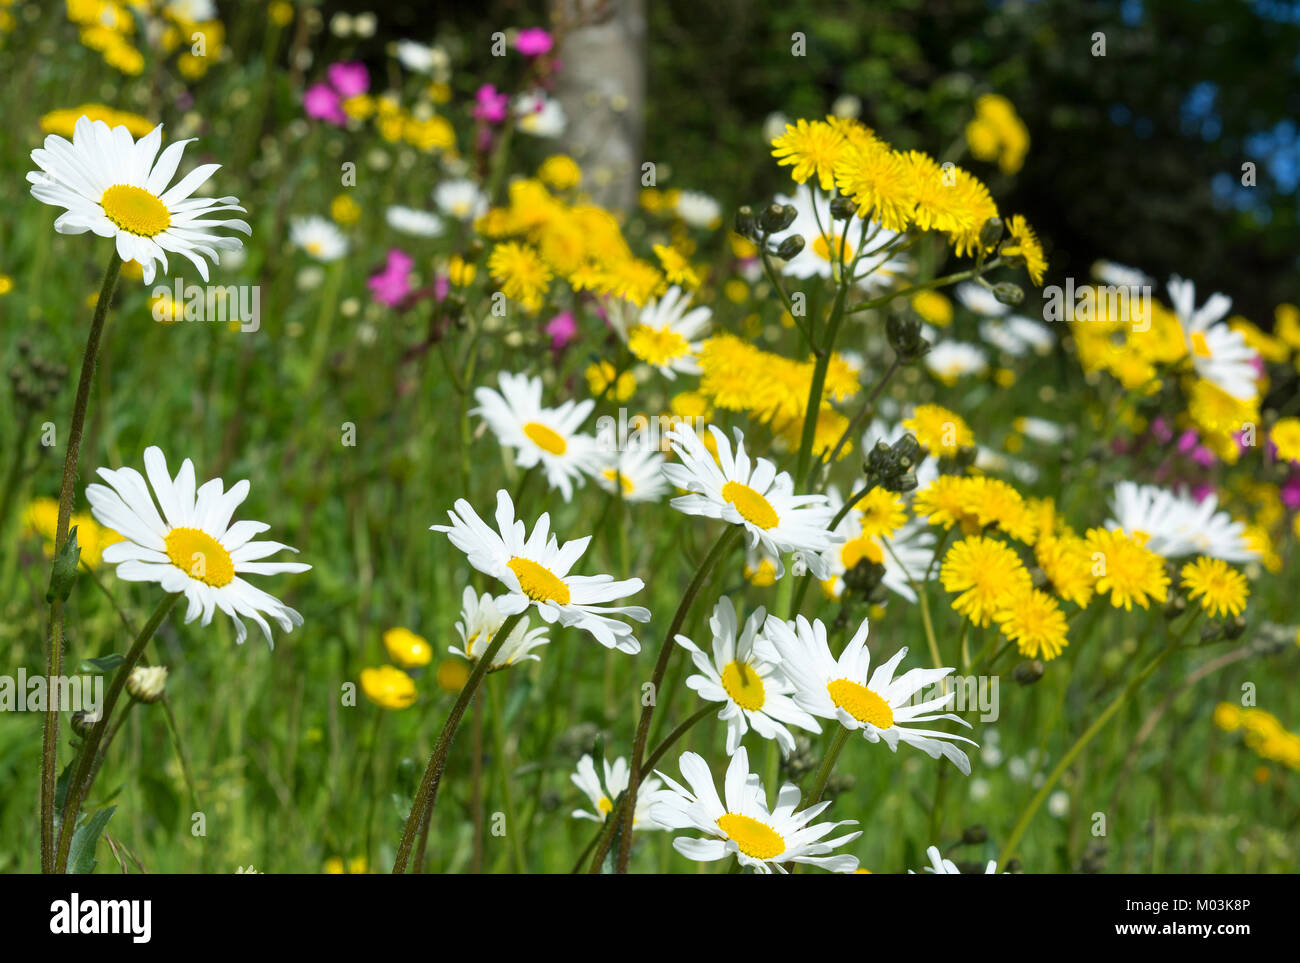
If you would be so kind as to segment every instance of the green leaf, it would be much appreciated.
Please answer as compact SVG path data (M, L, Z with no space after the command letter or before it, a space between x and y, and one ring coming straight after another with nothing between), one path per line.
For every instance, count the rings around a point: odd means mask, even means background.
M61 825L62 815L66 802L67 791L72 773L76 765L75 759L64 767L57 780L54 807L54 824L56 829Z
M68 862L67 874L90 874L96 864L94 853L100 835L116 810L116 806L112 806L107 809L96 812L86 823L76 830L71 843Z
M46 597L46 602L66 601L70 594L77 575L80 556L80 549L77 542L77 527L73 526L66 541L54 560L49 587Z
M81 673L108 673L125 663L125 657L115 652L103 657L82 660L80 667Z

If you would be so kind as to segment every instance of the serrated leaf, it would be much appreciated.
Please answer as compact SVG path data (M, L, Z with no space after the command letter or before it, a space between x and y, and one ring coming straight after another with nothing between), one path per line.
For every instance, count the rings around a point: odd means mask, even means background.
M67 874L90 874L96 864L94 853L99 838L116 809L116 805L106 809L98 811L83 825L75 831L70 847Z

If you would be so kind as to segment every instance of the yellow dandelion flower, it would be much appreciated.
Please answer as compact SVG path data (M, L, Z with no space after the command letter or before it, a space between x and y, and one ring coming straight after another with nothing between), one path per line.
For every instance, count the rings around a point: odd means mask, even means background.
M1058 596L1083 608L1089 604L1095 592L1095 581L1091 573L1092 567L1091 555L1085 541L1072 532L1067 532L1060 535L1042 534L1034 545L1035 560L1046 576L1049 585Z
M1068 643L1066 619L1055 598L1037 589L1027 588L1013 594L994 616L1007 640L1016 643L1020 653L1028 658L1050 660L1058 656Z
M592 395L596 397L606 397L617 402L627 401L634 395L637 385L635 377L629 370L616 374L616 367L608 361L600 361L589 366L584 373Z
M916 195L913 171L904 157L883 142L870 138L845 149L835 171L837 183L841 192L855 202L860 217L878 221L888 230L902 232L910 225Z
M904 428L913 433L922 447L933 456L955 455L959 449L974 445L973 432L961 416L943 407L932 404L918 405L911 417L903 421Z
M543 261L535 249L517 242L503 242L493 247L488 263L490 276L501 285L502 292L508 297L519 302L530 311L536 311L540 307L553 275L551 270Z
M946 327L952 322L954 311L951 301L944 295L936 291L929 290L920 292L911 298L911 307L922 320L938 327Z
M670 284L678 284L690 289L694 289L699 286L700 280L687 258L682 255L680 251L670 246L655 244L653 249Z
M907 515L902 497L898 494L877 486L870 491L856 506L863 535L871 537L890 537L907 522Z
M960 593L951 603L954 610L968 617L975 625L983 627L990 623L995 614L1005 609L1017 595L1030 588L1032 584L1029 574L1016 552L1003 542L981 536L972 536L957 542L945 555L940 572L941 584L946 591Z
M1086 548L1090 554L1097 593L1109 595L1112 606L1129 610L1135 602L1144 609L1149 607L1149 602L1164 603L1169 584L1162 557L1144 547L1145 538L1127 534L1121 529L1091 528L1085 535Z
M1035 520L1019 492L1005 481L984 476L977 476L963 481L961 495L961 508L965 515L974 517L981 529L994 524L1008 536L1032 545L1036 534Z
M1203 610L1212 616L1239 615L1244 611L1249 592L1245 577L1222 560L1215 558L1199 557L1181 568L1182 586L1193 600L1199 599Z
M1006 223L1008 237L1001 245L1000 252L1003 257L1022 260L1029 276L1035 285L1041 285L1047 264L1042 247L1033 229L1021 215L1014 215Z
M1292 417L1287 417L1276 422L1270 431L1269 437L1276 449L1278 458L1286 461L1300 463L1300 418Z
M545 159L538 170L538 178L544 183L558 191L567 191L579 185L582 175L581 168L572 158L564 154L554 154Z
M844 153L846 142L842 133L824 121L799 119L795 124L787 124L785 131L772 142L772 154L781 166L792 166L791 176L796 183L804 183L815 176L822 190L831 191L835 182L835 167Z

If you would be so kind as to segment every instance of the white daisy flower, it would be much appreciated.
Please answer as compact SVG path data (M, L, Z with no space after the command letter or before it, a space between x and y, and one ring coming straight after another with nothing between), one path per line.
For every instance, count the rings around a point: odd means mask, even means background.
M1196 554L1238 563L1257 560L1259 556L1245 538L1245 524L1218 510L1216 495L1212 493L1200 501L1186 492L1175 492L1152 485L1142 485L1124 480L1116 485L1111 505L1113 516L1106 524L1111 528L1120 528L1129 533L1147 537L1145 547L1165 558L1176 558Z
M541 403L543 386L540 378L502 371L498 377L500 392L488 387L477 387L474 395L479 404L469 414L481 416L501 444L515 449L516 464L525 469L541 464L551 487L558 489L567 503L571 498L575 481L581 484L587 475L596 472L601 453L595 438L577 431L595 406L594 400L569 400L554 408L544 408Z
M675 641L690 653L699 674L688 677L685 684L706 701L725 703L717 718L728 723L726 750L729 756L734 753L751 725L761 738L776 740L784 756L789 756L796 746L787 723L812 732L821 732L820 726L814 718L795 704L789 695L794 689L775 666L755 654L754 644L766 617L765 609L759 606L747 619L742 631L738 632L736 612L729 598L723 595L716 604L709 625L713 638L712 659L685 635L678 634Z
M1010 313L1011 307L998 301L992 291L982 285L971 281L957 285L954 292L959 301L969 310L976 314L988 317L1000 317Z
M500 612L492 595L484 592L480 597L472 587L465 587L462 598L461 619L454 624L461 641L461 647L449 646L448 651L471 661L477 661L479 653L485 651L507 618ZM497 670L524 661L540 659L532 650L548 643L547 630L544 626L529 630L529 619L523 618L515 626L494 657L490 669Z
M781 269L783 275L804 279L812 277L831 278L834 274L842 246L845 263L851 262L858 253L856 246L861 236L862 220L855 214L846 221L832 218L830 196L810 184L799 185L794 198L777 194L776 203L793 205L798 213L787 231L772 237L777 242L794 235L801 235L807 243L799 255L784 263ZM910 260L903 254L879 253L899 237L896 233L877 227L869 229L868 249L862 253L856 271L855 282L870 293L887 287L912 268Z
M578 809L573 811L572 817L603 823L613 808L614 802L629 784L629 766L626 759L621 757L614 760L612 764L607 758L603 760L603 785L590 754L584 754L578 763L577 772L571 775L571 781L588 797L595 812ZM661 791L661 781L653 776L647 776L640 781L637 803L633 815L633 828L641 831L666 829L649 816L655 796Z
M679 218L689 226L701 229L714 229L720 224L722 209L718 201L709 195L699 191L685 190L678 195L675 212Z
M850 854L829 854L860 836L860 830L830 839L825 838L841 826L857 825L855 820L815 823L811 822L831 805L827 800L796 813L801 797L800 789L790 782L780 786L775 809L769 809L759 775L750 773L746 748L742 746L731 756L724 782L725 803L719 798L712 775L703 758L692 751L681 754L678 767L690 790L660 772L668 788L658 792L650 809L651 817L668 829L694 829L707 834L706 838L675 838L672 846L689 860L716 861L735 854L741 865L761 874L786 873L785 864L793 862L819 866L833 873L851 873L858 868L858 858Z
M561 544L549 529L549 514L543 512L530 536L523 521L516 521L510 495L504 490L497 492L496 531L487 526L465 499L459 499L449 516L452 524L430 526L433 531L444 532L476 569L500 581L508 592L494 600L498 611L505 616L517 614L534 605L545 622L577 627L591 634L603 646L634 654L641 649L631 627L614 616L624 616L639 622L648 622L651 613L641 606L611 606L607 604L642 590L644 583L640 578L614 580L611 575L581 576L568 574L591 540L590 535Z
M633 446L617 452L606 452L603 465L597 468L593 477L601 488L613 494L621 490L622 500L630 502L658 501L668 489L662 471L665 460L662 454L655 448Z
M1041 444L1055 445L1060 443L1064 440L1066 432L1061 424L1042 418L1027 416L1014 418L1012 425L1014 430L1032 440Z
M436 206L450 217L462 221L472 220L487 212L488 206L487 198L474 181L466 178L444 180L438 184L433 193Z
M114 240L118 256L125 262L134 261L141 266L144 284L153 284L156 261L168 272L167 252L180 254L192 262L205 282L210 279L205 258L217 261L220 251L236 250L243 244L238 238L214 234L215 228L230 228L251 235L249 223L239 219L204 220L205 215L230 211L244 212L236 197L193 197L194 191L222 166L217 164L200 165L168 189L189 140L175 141L159 154L162 138L162 124L135 142L125 126L110 128L106 123L83 116L75 123L72 142L52 133L30 156L41 170L27 173L32 195L43 202L66 210L54 220L54 229L61 234L91 233Z
M692 428L678 425L665 436L682 464L665 464L663 472L670 483L691 493L671 500L671 506L686 514L715 518L745 527L751 547L761 546L777 558L777 578L785 573L781 555L786 552L796 552L819 580L827 577L828 572L821 555L841 537L826 529L834 515L824 494L795 495L791 476L763 457L751 461L745 450L742 431L735 429L735 456L725 434L716 426L709 426L717 445L718 463Z
M1141 270L1107 260L1099 260L1092 265L1092 273L1095 278L1107 284L1119 287L1140 288L1151 284L1152 279Z
M627 344L633 355L656 368L664 377L673 380L677 373L698 375L700 371L696 358L710 325L711 309L705 306L691 307L691 295L677 286L672 286L660 298L652 299L640 309L625 299L613 300L607 304L609 318L614 329Z
M349 245L346 237L332 222L325 218L313 215L308 217L298 217L291 220L290 233L290 242L318 261L327 262L336 261L347 253Z
M1247 344L1242 334L1221 321L1231 308L1231 298L1217 291L1199 308L1195 308L1195 284L1174 275L1168 284L1171 300L1183 330L1192 362L1198 374L1236 399L1248 401L1258 397L1256 362L1259 358L1258 352Z
M930 860L930 866L924 868L925 872L936 874L962 874L953 861L943 858L938 848L934 846L929 846L926 851L927 855ZM983 874L997 874L996 860L989 860ZM907 873L915 875L915 871L909 870Z
M393 48L394 54L403 67L414 72L430 74L438 63L438 58L434 48L408 39L403 39L396 42Z
M296 550L277 542L251 540L270 527L264 523L244 520L231 523L231 516L250 491L249 481L241 480L224 492L221 478L213 479L196 488L194 465L186 458L173 480L161 449L151 445L143 454L148 483L134 468L98 469L98 475L109 485L90 484L85 491L97 521L121 534L125 540L106 547L102 553L103 561L116 565L116 575L124 580L157 582L168 593L183 593L187 601L186 624L201 617L201 625L208 626L218 608L234 621L239 644L247 635L241 616L254 620L272 645L271 631L264 614L275 620L286 633L304 621L299 613L239 576L307 572L312 566L303 563L259 561L283 549Z
M385 218L388 225L395 230L408 235L420 237L435 237L443 232L443 224L441 218L430 212L399 205L392 205L387 208Z
M1016 358L1023 357L1031 352L1041 355L1049 353L1054 345L1053 337L1045 325L1020 315L1011 315L1000 319L986 319L980 323L979 330L983 340L1001 352Z
M524 94L517 98L515 104L516 123L519 130L530 135L545 138L556 138L563 134L567 123L566 115L558 99L548 97L542 90L536 90Z
M868 742L883 741L895 753L900 742L911 745L937 760L941 755L950 760L964 775L970 775L970 759L952 741L978 745L968 738L936 730L914 728L907 724L949 721L970 725L954 714L934 714L956 699L952 691L913 705L909 702L922 690L939 682L955 670L951 668L932 669L914 668L895 679L893 674L908 650L904 647L868 677L871 656L867 647L868 621L864 620L837 661L831 653L824 624L818 619L810 623L802 614L791 624L769 615L760 649L774 648L781 670L795 685L795 701L814 716L837 720L849 730L861 729Z
M881 584L914 605L918 600L912 585L925 582L934 558L934 546L937 536L923 518L912 518L889 537L873 537L862 532L860 513L854 509L842 520L836 531L846 539L842 545L832 546L825 555L830 574L822 584L825 595L832 600L841 599L844 589L844 574L865 558L884 567ZM836 486L830 485L827 491L831 506L838 512L844 501Z
M950 386L955 384L960 377L984 373L988 366L986 356L980 348L972 344L949 340L934 344L924 357L924 364L931 373L941 381Z

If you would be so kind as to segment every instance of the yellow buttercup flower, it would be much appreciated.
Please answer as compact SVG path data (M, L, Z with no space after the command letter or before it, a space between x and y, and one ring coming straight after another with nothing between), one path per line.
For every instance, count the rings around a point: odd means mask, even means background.
M360 674L361 691L373 702L384 709L397 710L407 708L416 701L416 690L414 680L402 670L390 665L385 665L380 667L363 669Z
M404 668L421 667L431 663L433 652L432 647L425 638L403 627L394 627L384 632L382 639L389 656L399 665Z
M368 873L368 865L366 860L363 856L349 859L346 864L340 857L332 857L326 860L324 866L324 873L330 875L352 874L357 875Z
M440 689L448 693L459 693L467 682L470 674L470 663L464 659L456 658L443 659L436 672L436 682Z
M76 121L85 114L91 121L102 120L111 127L125 126L134 137L139 138L149 133L156 125L145 117L130 112L120 111L104 105L95 103L87 103L75 108L55 110L44 114L39 121L43 133L60 135L66 138L72 138Z

